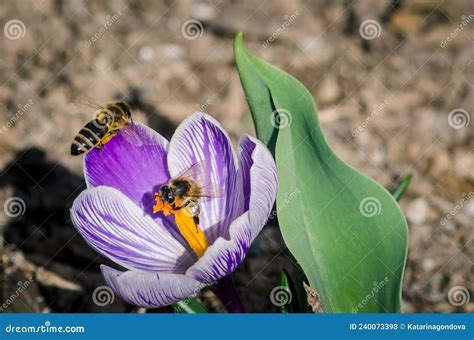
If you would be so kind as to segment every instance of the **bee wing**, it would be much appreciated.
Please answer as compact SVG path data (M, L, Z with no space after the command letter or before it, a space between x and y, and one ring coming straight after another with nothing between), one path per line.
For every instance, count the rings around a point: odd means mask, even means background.
M100 110L104 107L94 102L89 99L82 97L77 101L78 105L95 109L96 110Z
M211 171L211 166L208 161L203 160L195 163L189 168L181 173L177 178L190 179L197 183L200 189L201 193L199 196L193 196L191 197L208 198L215 198L222 197L224 194L223 190L214 183L210 177Z
M83 115L86 113L83 111L89 112L91 108L92 108L95 112L103 108L100 105L93 103L87 99L83 97L78 97L80 98L76 99L70 103L69 102L68 108L68 112L72 115Z

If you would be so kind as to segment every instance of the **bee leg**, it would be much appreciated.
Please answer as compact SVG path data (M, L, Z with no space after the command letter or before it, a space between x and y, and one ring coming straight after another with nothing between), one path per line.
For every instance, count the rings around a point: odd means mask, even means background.
M100 151L108 141L109 142L112 138L113 137L117 134L118 130L113 130L109 132L108 132L100 141L96 146Z
M196 227L196 231L197 233L199 229L200 217L200 209L199 205L196 205L196 209L193 215L193 219L195 223Z
M191 210L188 210L192 213L192 217L194 222L196 226L196 232L200 231L199 230L199 224L200 220L199 217L200 213L200 209L197 201L193 199L191 199L182 205L178 207L173 203L171 206L173 211L184 209L187 207L196 207L196 210L191 212Z
M200 231L199 230L199 226L200 220L199 215L200 217L200 212L199 201L195 199L191 199L185 203L181 208L189 207L190 208L194 208L194 211L188 210L192 213L192 217L196 227L196 232Z
M179 210L180 210L187 207L192 202L188 201L186 202L180 206L176 206L176 204L175 203L171 204L172 210L176 211Z

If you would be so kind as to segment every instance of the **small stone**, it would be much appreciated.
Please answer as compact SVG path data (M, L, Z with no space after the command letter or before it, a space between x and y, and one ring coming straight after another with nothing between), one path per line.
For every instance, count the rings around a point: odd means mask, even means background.
M152 61L155 57L155 52L153 48L149 46L144 46L140 48L139 53L139 58L144 61L147 62L148 62Z
M179 60L183 59L185 55L185 51L183 47L179 45L175 44L167 44L163 46L163 48L162 53L164 58L171 60Z
M331 76L326 76L323 80L321 86L321 88L319 92L319 96L320 100L324 101L331 102L339 98L340 94L341 94L339 86L335 77Z
M422 198L418 198L410 202L410 203L407 208L407 217L410 222L419 225L425 223L428 215L429 209L428 203Z
M382 166L385 162L387 157L386 158L386 153L384 149L378 149L380 150L376 150L371 156L371 158L375 164Z
M441 223L441 229L443 233L449 236L453 235L456 229L455 223L451 220L447 220L447 222L443 223Z
M218 14L215 6L208 4L201 3L196 5L193 8L193 16L198 19L205 20L211 20L216 18L217 14Z
M442 176L448 172L452 167L452 163L451 159L449 155L445 149L441 147L440 147L435 150L435 151L432 164L430 168L430 173L434 176L432 177L438 178Z
M431 258L427 258L423 260L422 265L423 269L425 272L429 272L433 270L436 266L436 261Z
M474 217L474 196L473 198L470 194L468 202L465 204L464 209L465 212L468 216L473 217Z
M306 54L310 55L312 60L322 64L331 60L334 56L336 51L332 44L327 41L321 37L316 37L312 36L306 36L299 40L298 43L299 48Z
M474 156L472 153L468 152L458 152L456 153L455 162L455 169L456 173L463 177L468 178L474 178L474 173L472 170L474 167Z

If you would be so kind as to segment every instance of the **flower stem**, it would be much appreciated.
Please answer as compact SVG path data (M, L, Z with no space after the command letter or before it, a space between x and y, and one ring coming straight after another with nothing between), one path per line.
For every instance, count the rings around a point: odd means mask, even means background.
M230 313L246 313L245 307L243 305L238 294L232 278L231 276L226 276L219 281L216 286L214 286L213 290L215 294L221 301L224 305L224 308Z

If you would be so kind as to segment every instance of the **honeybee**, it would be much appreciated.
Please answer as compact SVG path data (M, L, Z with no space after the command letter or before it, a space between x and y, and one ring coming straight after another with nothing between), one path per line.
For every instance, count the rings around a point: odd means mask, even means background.
M90 121L78 132L71 145L71 155L79 155L89 151L90 150L95 147L101 149L110 139L116 135L126 126L132 121L131 116L131 110L129 105L124 102L118 102L105 105L104 107L97 106L98 110L94 118Z
M198 257L203 255L208 246L208 242L206 236L199 226L200 206L201 199L222 196L217 188L210 180L209 176L210 172L207 167L208 165L204 160L196 163L177 177L173 178L166 184L161 187L159 192L155 193L155 204L153 207L153 214L162 211L165 216L173 213L176 224L181 234Z
M208 176L210 172L207 161L201 161L194 164L188 169L178 176L169 180L169 182L161 187L159 193L154 194L158 204L160 199L164 204L169 206L169 212L173 212L184 209L193 219L196 226L199 226L199 220L200 210L199 203L201 199L210 198L216 198L221 196L220 190L209 180ZM167 209L158 209L161 210Z

